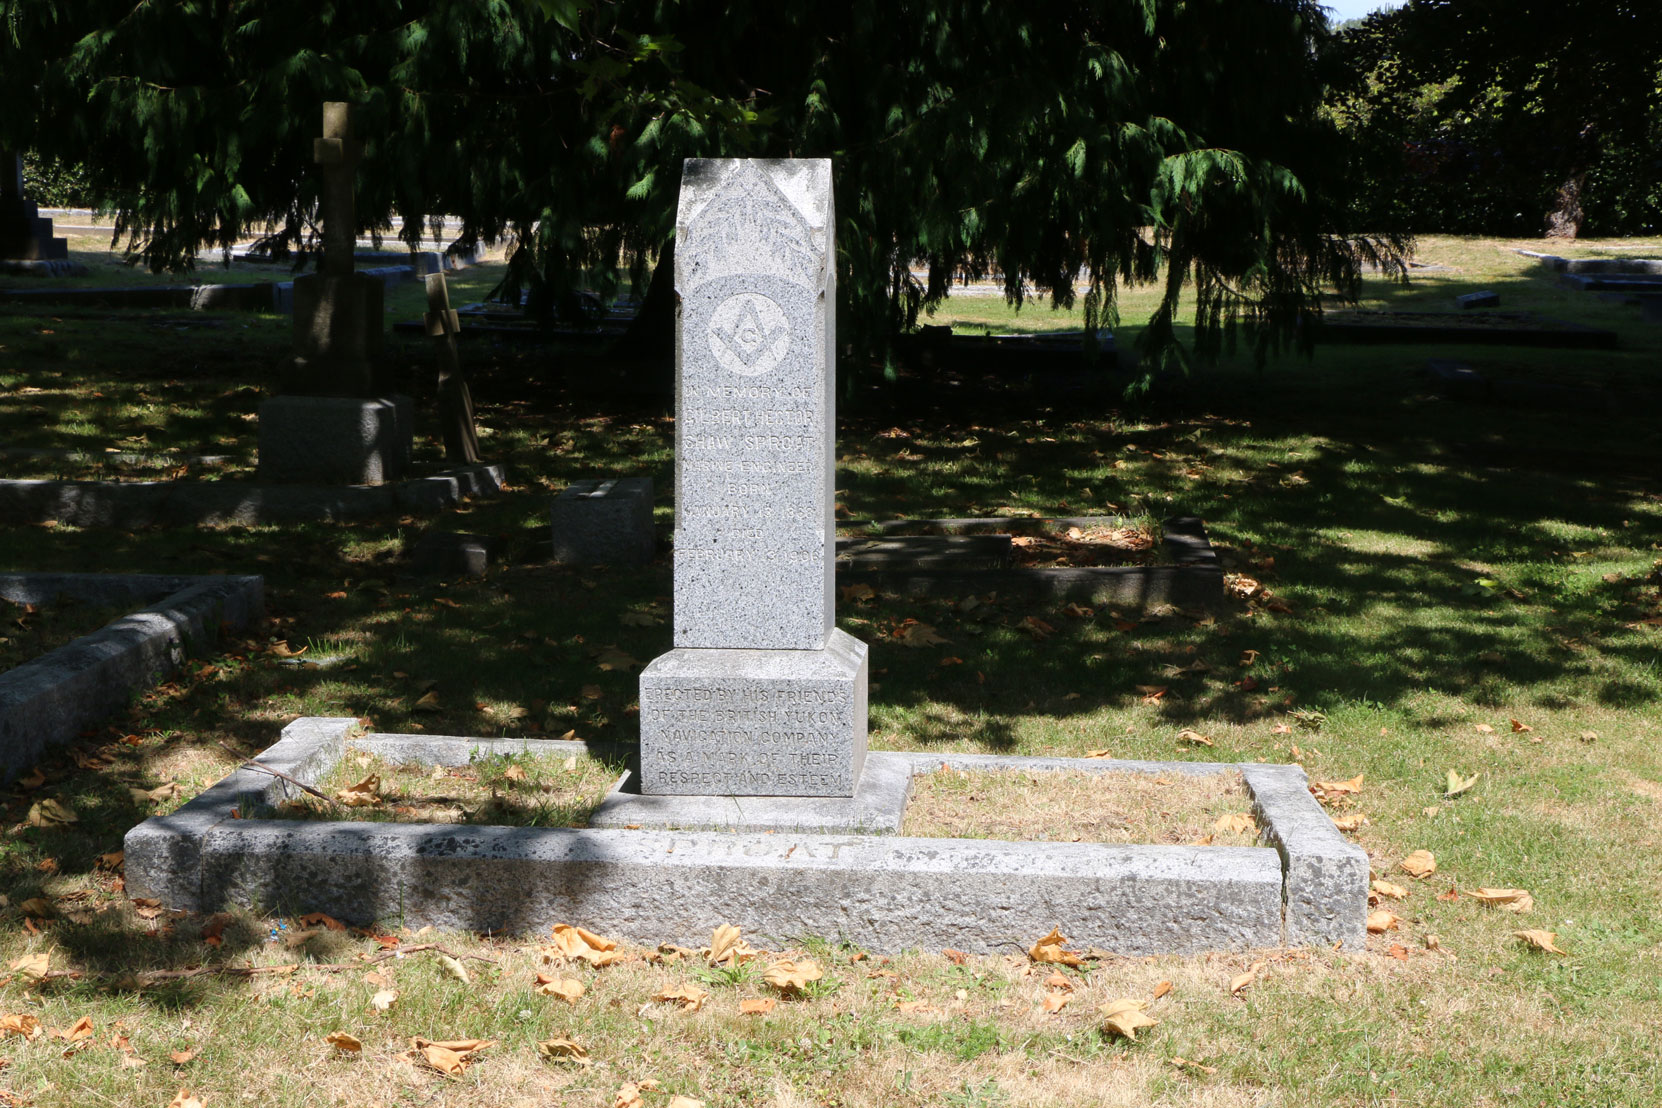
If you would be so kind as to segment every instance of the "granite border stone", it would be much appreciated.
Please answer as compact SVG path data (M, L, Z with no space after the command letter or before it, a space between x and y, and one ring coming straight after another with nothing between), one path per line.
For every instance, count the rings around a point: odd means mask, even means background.
M1270 848L1145 846L908 838L892 835L753 830L739 832L304 822L242 818L293 793L293 785L243 768L169 816L148 820L129 832L126 844L128 893L199 911L240 904L281 911L319 910L353 922L396 918L406 925L525 932L572 920L639 940L694 942L716 921L732 922L766 942L796 942L809 935L854 942L879 953L943 945L985 953L1059 924L1076 943L1133 955L1298 945L1361 947L1365 937L1367 859L1358 847L1345 842L1308 792L1302 769L1272 765L893 753L869 758L906 777L939 768L1179 774L1241 772ZM389 758L459 765L477 752L601 750L564 741L369 734L349 741ZM257 760L313 783L345 752L353 719L302 718Z
M73 740L85 728L125 704L134 693L176 668L193 645L215 640L222 626L238 627L259 619L264 613L264 584L260 576L199 576L72 574L0 574L0 596L21 603L43 603L63 594L100 603L148 605L66 645L0 675L0 781L10 781L36 762L45 749Z
M273 485L226 481L119 481L0 480L0 521L11 523L59 522L86 528L131 528L161 525L254 525L275 522L356 520L409 513L435 513L458 505L464 498L496 495L505 487L505 476L501 466L480 464L455 468L433 475L381 485Z
M837 584L868 583L879 591L914 596L958 596L996 591L1003 595L1022 595L1054 600L1148 608L1166 604L1182 607L1219 607L1223 600L1223 572L1201 518L1181 515L1164 521L1162 543L1169 565L1054 568L983 569L896 568L862 570L838 566ZM876 525L880 532L902 526L933 525L944 528L964 528L947 534L962 534L975 527L1050 524L1090 526L1109 521L1115 517L1076 517L1052 519L970 519L894 521Z

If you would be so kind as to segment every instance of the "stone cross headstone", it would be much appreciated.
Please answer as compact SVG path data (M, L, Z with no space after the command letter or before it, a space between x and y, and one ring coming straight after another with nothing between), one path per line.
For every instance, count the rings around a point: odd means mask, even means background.
M313 141L313 160L322 167L324 180L319 209L323 226L323 257L317 273L298 277L294 283L294 355L284 373L283 390L287 394L365 397L374 395L373 368L384 346L383 285L380 280L353 272L357 228L354 197L357 166L362 156L363 144L354 136L351 104L330 101L323 106L323 136Z
M428 335L434 338L438 367L437 391L442 434L447 460L470 464L479 462L478 446L470 388L460 363L456 337L460 329L458 313L450 307L446 279L441 271L425 276L428 309L424 318Z
M373 484L399 477L410 463L414 407L408 397L378 395L374 374L384 346L383 284L380 279L353 272L357 225L354 198L356 169L363 146L354 136L351 104L330 101L323 106L323 135L314 141L314 161L323 167L324 185L320 204L325 251L318 272L297 277L293 284L293 354L280 369L280 395L262 402L259 412L259 472L263 480L332 484Z
M827 160L691 160L685 163L678 214L675 277L680 302L676 436L673 650L655 660L641 675L641 788L650 795L851 796L859 780L866 750L867 647L834 627L835 253L830 164Z
M323 107L323 135L313 141L313 162L323 167L324 185L320 205L323 228L324 254L320 272L331 275L347 275L353 272L356 240L355 193L357 166L362 157L363 144L354 134L351 105L343 102L326 102Z

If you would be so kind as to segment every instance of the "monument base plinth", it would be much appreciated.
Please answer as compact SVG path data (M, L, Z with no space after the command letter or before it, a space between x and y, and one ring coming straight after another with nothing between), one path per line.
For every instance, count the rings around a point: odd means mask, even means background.
M640 677L641 793L649 796L852 797L861 778L866 752L868 647L840 630L832 630L821 650L757 650L680 648L656 658Z
M593 828L886 835L899 833L914 772L908 756L873 751L867 758L853 797L646 795L640 792L640 774L630 769L589 816L588 826Z
M283 396L264 401L259 407L258 472L261 481L342 485L378 484L400 477L407 467L411 457L414 417L412 400L406 396L370 398Z

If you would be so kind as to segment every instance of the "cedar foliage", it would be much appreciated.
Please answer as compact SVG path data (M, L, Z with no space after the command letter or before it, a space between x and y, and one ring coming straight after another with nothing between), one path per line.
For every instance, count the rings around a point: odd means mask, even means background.
M1113 326L1119 284L1165 277L1165 304L1144 337L1150 372L1188 356L1177 342L1179 310L1195 309L1197 350L1209 355L1244 322L1261 351L1290 337L1325 285L1353 290L1361 261L1394 261L1401 240L1346 237L1334 131L1320 114L1325 20L1315 0L1067 0L1038 7L999 0L852 0L832 5L733 0L717 9L662 0L323 0L298 6L277 0L0 1L6 31L0 95L37 105L34 115L0 120L9 141L85 165L91 186L115 209L129 250L157 269L188 267L200 245L221 247L262 228L302 244L314 231L318 181L310 160L321 100L352 99L366 144L357 208L366 228L412 240L436 213L461 216L465 237L516 242L509 281L549 303L580 285L611 291L619 257L639 282L672 231L681 159L691 156L832 157L836 176L841 333L871 353L948 293L955 276L1000 273L1013 301L1036 290L1067 306L1082 298L1089 326Z
M1662 228L1662 5L1653 0L1414 0L1341 29L1332 50L1331 111L1360 154L1353 188L1369 227L1412 219L1418 231L1531 236L1558 227L1595 235L1653 234ZM1565 188L1580 205L1565 205Z

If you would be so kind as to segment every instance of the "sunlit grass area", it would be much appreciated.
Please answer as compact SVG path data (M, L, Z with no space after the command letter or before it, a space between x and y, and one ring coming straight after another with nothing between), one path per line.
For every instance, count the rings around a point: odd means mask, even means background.
M29 525L0 530L0 569L264 573L271 618L185 670L12 788L0 850L0 958L48 957L46 981L18 969L0 991L0 1014L28 1015L59 1032L90 1019L88 1039L7 1037L0 1085L28 1105L167 1104L182 1086L221 1105L611 1105L627 1083L653 1108L682 1095L714 1105L1633 1105L1662 1101L1654 1038L1662 1013L1662 884L1654 864L1662 806L1662 426L1622 397L1657 389L1659 329L1627 306L1564 289L1499 240L1423 238L1408 286L1368 279L1363 307L1452 312L1455 294L1494 288L1506 309L1611 328L1621 344L1608 352L1476 346L1334 346L1201 368L1134 403L1119 398L1129 373L1105 367L1106 387L1060 399L1017 370L965 396L918 375L843 407L837 498L844 521L1012 513L1203 518L1231 577L1219 611L1068 606L1005 595L846 598L838 623L872 645L871 741L874 748L1304 764L1314 781L1361 783L1328 799L1373 861L1384 918L1366 953L1245 952L1193 958L1088 957L1074 969L1031 961L1032 934L989 956L919 950L886 960L805 935L735 967L672 951L647 922L606 967L547 953L551 936L422 935L393 918L357 934L270 911L190 918L124 902L112 859L126 829L213 782L301 714L357 716L383 731L635 740L639 667L669 648L669 552L644 569L549 566L548 499L584 476L653 476L663 537L673 518L673 421L663 400L597 392L608 363L579 348L466 341L486 455L508 467L510 493L432 520L129 532ZM252 415L287 345L286 319L71 311L40 317L0 307L0 414L10 447L227 453L252 460ZM1546 380L1618 398L1606 407L1450 400L1422 371L1428 358L1456 358L1498 379ZM431 527L491 535L502 553L483 581L413 576L399 554ZM956 296L931 321L988 324L1000 332L1069 315ZM460 1076L443 1076L409 1052L413 1038L493 1040ZM425 339L388 338L398 376L430 413L432 365ZM1130 1041L1103 1030L1102 1003L1141 999L1157 1023ZM824 970L810 989L780 992L763 973L785 955ZM1116 341L1129 350L1152 301L1128 292ZM1528 890L1527 914L1485 903L1480 888ZM583 1046L585 1060L543 1059L535 1044L562 1036ZM391 937L407 949L437 942L469 970L464 983L429 948L393 958ZM584 985L574 1004L538 991L538 973ZM452 302L479 298L489 267L459 275ZM1399 864L1419 849L1435 855L1436 872L1417 879ZM709 993L696 1009L653 997L688 987ZM44 476L39 459L5 458L6 476ZM1559 956L1513 936L1551 931ZM324 1042L336 1030L362 1040L360 1054ZM74 823L43 817L45 799L68 807Z

